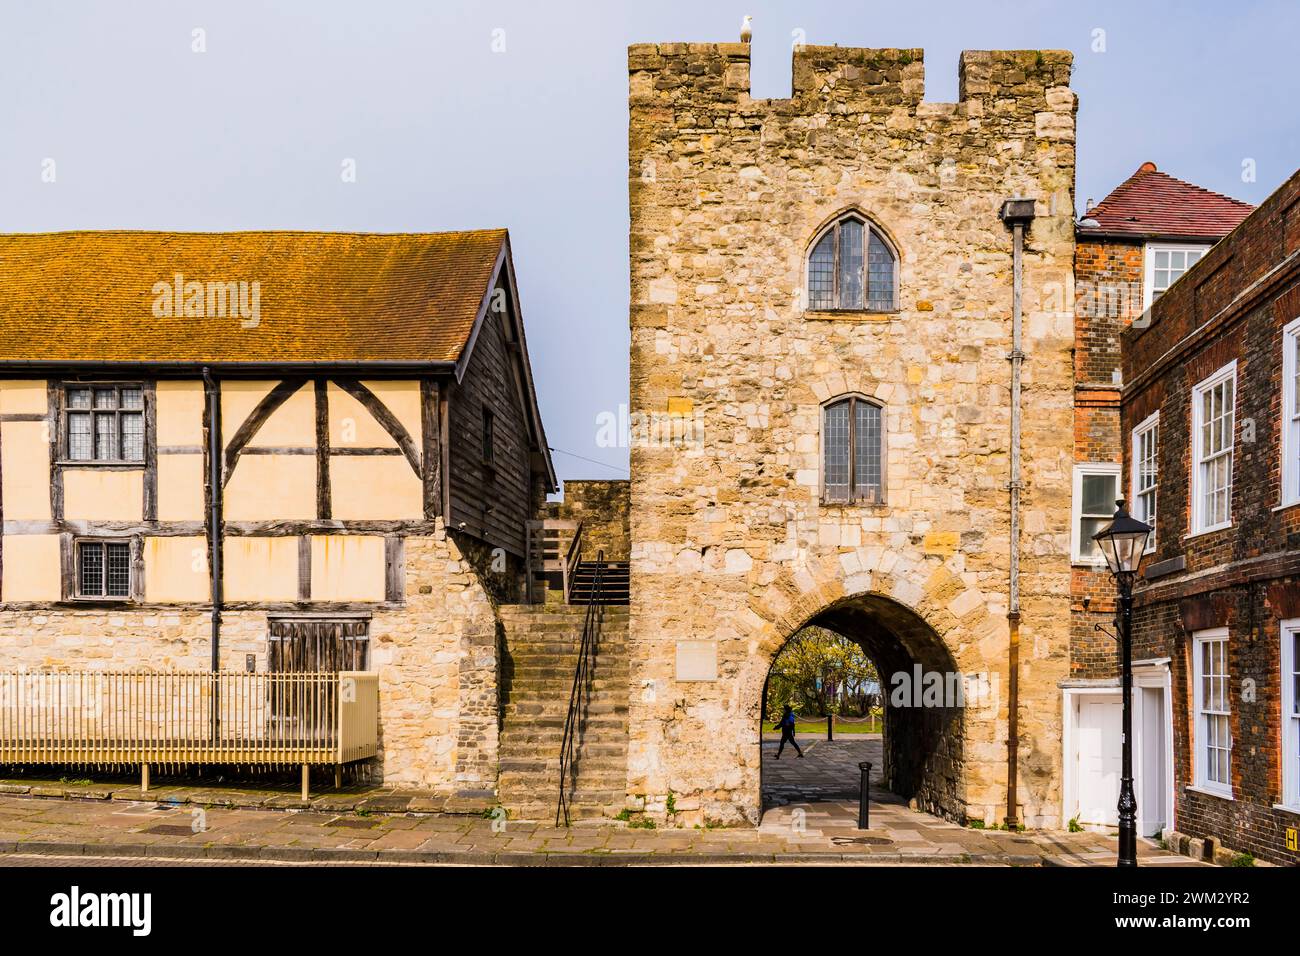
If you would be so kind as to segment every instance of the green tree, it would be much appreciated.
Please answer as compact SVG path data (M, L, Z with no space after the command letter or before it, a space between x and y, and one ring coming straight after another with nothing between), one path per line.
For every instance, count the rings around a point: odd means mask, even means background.
M874 665L856 642L824 628L809 626L796 633L776 656L769 674L767 692L767 717L774 720L788 702L800 717L816 717L831 714L859 717L867 714L879 689L879 678Z

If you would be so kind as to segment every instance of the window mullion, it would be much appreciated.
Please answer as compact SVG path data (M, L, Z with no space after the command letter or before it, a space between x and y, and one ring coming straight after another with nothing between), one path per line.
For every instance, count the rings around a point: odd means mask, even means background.
M833 291L832 300L832 307L838 309L840 305L839 265L840 259L840 225L838 221L833 227L833 248L832 265L833 269L832 282Z
M869 278L870 274L870 262L872 238L874 234L870 227L864 222L863 227L863 246L860 279L863 291L863 309L870 311L871 307L871 291Z
M848 503L855 503L857 499L856 488L856 398L849 398L848 412Z

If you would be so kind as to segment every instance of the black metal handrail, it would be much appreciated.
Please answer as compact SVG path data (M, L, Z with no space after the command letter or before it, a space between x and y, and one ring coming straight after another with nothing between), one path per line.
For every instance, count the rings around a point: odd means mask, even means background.
M582 562L583 532L584 521L579 521L565 555L562 571L562 582L564 602L569 603L576 573Z
M595 649L603 619L604 608L601 598L602 579L604 567L604 550L598 552L590 593L590 602L587 606L561 746L559 792L555 825L570 826L569 778L573 765L577 737L582 718L584 691L588 688Z

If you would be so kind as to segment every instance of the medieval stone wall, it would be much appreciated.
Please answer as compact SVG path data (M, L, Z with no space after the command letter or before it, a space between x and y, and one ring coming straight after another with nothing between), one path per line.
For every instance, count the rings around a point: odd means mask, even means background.
M759 696L771 658L797 628L829 607L867 597L910 608L964 673L986 673L1001 690L999 707L964 715L956 796L937 810L992 820L1006 812L1009 395L1012 295L1010 233L997 216L1005 198L1032 197L1036 212L1025 254L1022 594L1019 803L1030 825L1058 824L1061 727L1059 681L1068 671L1073 316L1063 301L1072 268L1075 94L1069 89L1070 55L1061 51L967 52L961 57L959 103L925 103L922 51L807 47L795 51L793 98L757 101L749 96L749 47L741 44L645 44L630 48L631 402L633 414L675 413L703 425L680 441L640 443L631 450L632 581L629 806L655 816L672 796L678 823L755 821L759 812ZM899 253L899 308L889 313L811 313L802 308L806 255L820 228L850 208L869 218ZM852 391L883 402L888 439L884 505L828 506L820 501L819 428L823 401Z
M630 510L629 483L625 480L565 480L562 501L548 503L545 510L548 517L578 521L583 522L583 559L594 560L600 551L604 551L607 561L626 561L630 550L629 517Z

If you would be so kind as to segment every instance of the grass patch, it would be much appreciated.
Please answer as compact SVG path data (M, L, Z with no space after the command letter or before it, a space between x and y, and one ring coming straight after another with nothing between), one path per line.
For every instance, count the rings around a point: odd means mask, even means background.
M834 735L878 733L882 733L882 723L878 721L865 721L858 723L835 724L834 729ZM796 734L825 734L826 728L825 720L818 722L797 722L796 727Z

